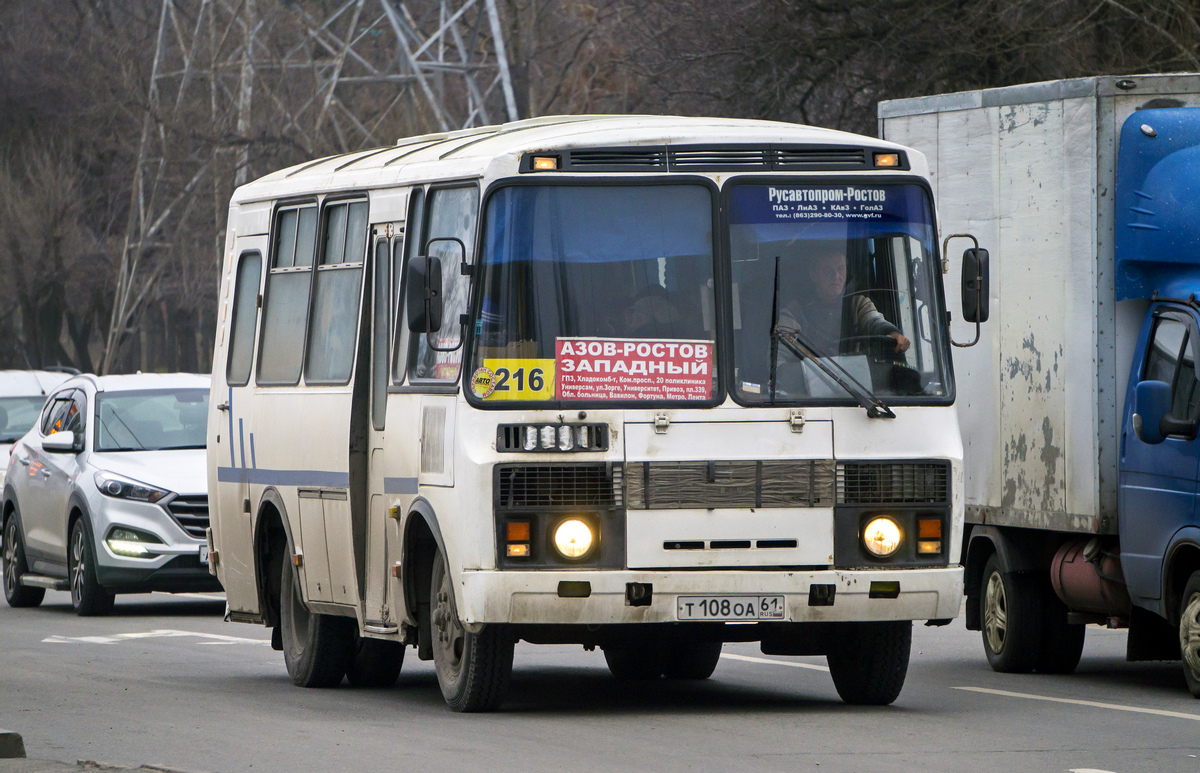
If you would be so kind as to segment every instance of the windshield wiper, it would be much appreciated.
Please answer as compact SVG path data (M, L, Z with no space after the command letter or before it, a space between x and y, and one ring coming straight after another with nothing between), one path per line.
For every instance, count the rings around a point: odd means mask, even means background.
M866 411L869 418L896 418L891 409L877 396L851 374L837 361L826 357L809 342L802 337L801 330L780 325L776 325L772 332L773 341L782 342L784 346L801 359L809 359L844 390L853 396Z

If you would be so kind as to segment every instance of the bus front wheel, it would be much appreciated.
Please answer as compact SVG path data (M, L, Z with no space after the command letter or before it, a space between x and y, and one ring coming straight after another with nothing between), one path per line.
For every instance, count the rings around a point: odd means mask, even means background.
M285 559L282 564L280 592L280 619L281 637L286 668L294 683L302 687L335 687L341 683L354 654L355 619L313 613L305 605L300 593L297 577L291 561Z
M514 643L505 625L486 624L477 633L466 630L457 613L451 581L444 557L438 552L434 557L431 581L431 626L433 658L439 685L447 705L455 712L488 712L498 709L506 692L512 667Z
M911 621L890 621L882 622L844 623L836 648L827 655L827 662L838 694L846 703L860 705L890 705L899 695L905 681L911 648L912 626Z

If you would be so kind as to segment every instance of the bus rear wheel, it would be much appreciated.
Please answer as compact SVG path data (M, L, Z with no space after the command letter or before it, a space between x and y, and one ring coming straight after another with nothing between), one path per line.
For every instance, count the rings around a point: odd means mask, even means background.
M281 637L286 668L294 684L303 687L334 687L340 684L354 654L354 626L357 622L353 619L312 613L305 605L298 587L298 579L291 562L285 557L282 566L280 593L280 619Z
M457 612L450 578L444 557L438 551L433 560L430 598L433 659L438 680L444 699L451 710L457 712L490 712L498 709L506 693L513 661L514 643L506 626L494 624L485 625L477 632L466 631Z

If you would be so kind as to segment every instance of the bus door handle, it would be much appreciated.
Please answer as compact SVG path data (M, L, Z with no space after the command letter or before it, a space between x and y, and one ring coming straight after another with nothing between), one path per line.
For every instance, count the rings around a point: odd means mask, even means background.
M229 410L230 406L228 402L218 404L217 409L220 411L224 412Z

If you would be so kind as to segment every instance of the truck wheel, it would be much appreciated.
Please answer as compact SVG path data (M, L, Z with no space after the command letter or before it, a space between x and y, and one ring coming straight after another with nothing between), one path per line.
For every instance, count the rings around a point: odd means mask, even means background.
M86 517L79 517L72 525L68 556L68 572L72 605L79 616L101 616L110 613L114 606L115 596L99 584L96 575L94 547L90 525Z
M404 657L404 647L397 642L363 637L358 637L354 654L345 673L350 685L357 687L382 688L394 685L401 671Z
M1075 670L1080 660L1085 642L1086 626L1082 624L1071 624L1067 622L1068 609L1049 586L1043 589L1043 600L1042 633L1040 651L1035 667L1038 672L1049 674L1070 674Z
M6 520L4 535L4 589L6 601L11 608L37 607L44 599L45 589L21 585L20 579L28 570L17 515L15 511Z
M667 648L662 670L665 677L671 679L704 680L710 678L718 664L722 650L722 642L690 642L677 644Z
M993 554L985 564L980 602L981 629L985 653L993 670L1006 673L1028 673L1037 664L1041 648L1041 594L1034 577L1020 573L1003 572L998 555Z
M1179 636L1184 674L1188 688L1193 697L1200 698L1200 572L1194 572L1189 579L1182 594L1179 629Z
M888 705L895 701L902 689L906 676L911 647L912 621L889 621L885 622L848 623L840 625L841 634L827 660L837 692L845 703L857 705Z
M451 710L457 712L490 712L498 709L506 692L512 668L514 643L505 625L486 625L477 633L468 632L462 624L456 609L450 578L444 559L439 550L433 561L431 584L431 612L433 656L436 674L444 699Z
M353 653L354 619L313 613L305 606L299 591L297 577L291 562L285 558L282 564L280 592L280 626L285 664L289 675L295 684L302 687L334 687L340 684L346 672Z
M613 678L622 681L645 681L657 679L663 675L666 662L666 650L659 642L650 641L631 644L625 643L602 647L606 663Z

